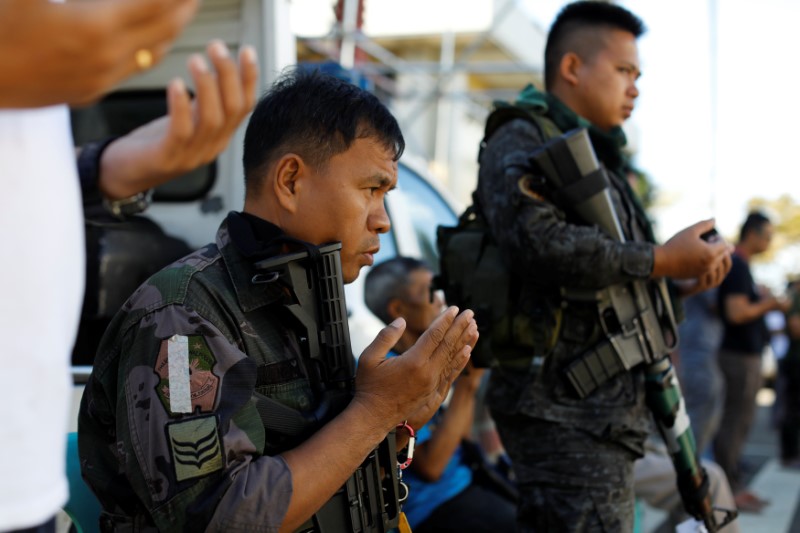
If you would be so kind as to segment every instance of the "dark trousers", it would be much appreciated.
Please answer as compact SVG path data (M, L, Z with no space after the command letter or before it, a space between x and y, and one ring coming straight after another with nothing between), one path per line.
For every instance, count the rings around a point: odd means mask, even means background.
M511 460L520 495L518 522L521 531L542 533L561 532L579 533L630 532L633 527L634 502L633 483L633 464L636 458L634 453L613 442L601 439L574 427L543 421L520 415L508 415L493 411L493 416L502 440Z
M786 356L779 364L779 377L783 392L782 407L783 412L780 422L781 444L781 458L786 461L791 461L800 458L800 359Z
M8 533L55 533L55 516L48 521L40 525L29 528L9 531Z
M739 464L744 444L753 422L756 408L756 395L762 384L761 363L760 354L747 354L720 350L719 355L719 365L725 380L725 396L722 420L713 446L715 461L724 469L734 493L743 489L739 468Z
M516 531L516 509L515 504L496 493L481 486L473 483L460 493L440 506L421 524L414 528L414 533L500 533Z

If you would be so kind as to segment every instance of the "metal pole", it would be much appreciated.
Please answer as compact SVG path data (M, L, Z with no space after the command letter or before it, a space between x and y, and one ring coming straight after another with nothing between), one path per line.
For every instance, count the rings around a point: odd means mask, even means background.
M717 165L718 141L718 19L717 0L709 0L709 57L710 67L709 72L710 106L710 131L711 135L710 152L710 186L709 205L712 216L716 216L717 192Z
M359 0L344 0L344 6L342 20L342 37L339 62L343 68L349 70L353 68L355 64L355 34L357 25L358 7Z

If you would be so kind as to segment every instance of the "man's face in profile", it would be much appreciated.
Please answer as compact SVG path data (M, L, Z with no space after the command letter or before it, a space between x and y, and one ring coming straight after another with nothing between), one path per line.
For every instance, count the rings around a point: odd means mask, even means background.
M755 253L762 253L768 250L773 238L774 232L774 226L770 223L765 223L759 230L755 232Z
M349 283L356 279L362 266L371 266L380 245L379 234L389 231L390 223L384 204L385 195L396 185L398 168L393 151L372 137L362 137L356 139L347 151L331 157L326 164L312 169L298 196L299 208L302 218L295 232L295 236L316 244L338 241L342 243L341 257L344 282Z
M409 273L408 282L402 292L402 296L389 305L395 305L394 314L406 319L406 327L408 331L417 335L421 335L445 309L445 303L439 291L432 292L433 278L433 272L425 268L420 268Z
M615 29L603 31L603 47L581 63L576 73L578 82L577 90L582 104L578 112L596 126L607 131L614 127L620 126L632 115L635 100L639 94L636 83L640 74L638 52L636 38L632 33L622 30Z

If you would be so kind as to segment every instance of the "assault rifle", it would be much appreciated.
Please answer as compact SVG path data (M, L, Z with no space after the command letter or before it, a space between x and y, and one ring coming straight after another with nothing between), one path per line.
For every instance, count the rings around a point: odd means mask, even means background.
M280 295L279 301L296 320L299 329L305 332L299 336L304 365L313 389L319 401L316 408L307 412L295 410L256 392L256 405L267 433L267 442L271 439L293 446L299 444L345 409L354 395L355 361L351 351L340 255L341 243L334 243L318 247L305 243L305 250L274 257L257 262L254 267L258 272L253 278L253 283L267 283ZM321 533L346 531L370 533L384 533L398 526L400 512L395 439L393 431L369 456L332 498L298 531Z
M695 518L702 521L709 532L715 532L736 518L736 510L713 509L708 494L708 477L697 456L696 446L677 379L668 355L678 344L677 326L665 282L661 279L629 281L597 291L562 289L563 299L595 302L606 338L582 355L566 369L566 374L577 395L583 398L621 372L643 364L646 378L646 402L667 445L676 471L678 487L686 510ZM531 167L544 178L553 191L555 203L570 208L584 221L598 226L615 241L622 242L626 240L610 197L608 176L598 162L586 129L577 129L551 140L530 156ZM722 521L718 523L715 511L725 513Z
M652 363L662 359L676 347L678 338L676 322L664 279L651 281L641 280L616 285L597 291L590 291L564 288L561 295L567 300L598 302L600 318L607 339L572 364L566 373L576 392L582 398L619 373L628 370L642 363ZM597 160L586 129L574 130L552 140L531 156L533 167L543 175L555 192L557 204L568 206L584 221L598 226L618 243L626 240L610 197L608 176Z

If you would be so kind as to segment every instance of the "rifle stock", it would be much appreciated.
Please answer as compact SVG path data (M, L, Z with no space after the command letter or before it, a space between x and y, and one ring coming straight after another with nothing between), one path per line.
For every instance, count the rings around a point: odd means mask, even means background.
M310 381L318 399L317 409L305 412L292 409L264 395L255 394L257 409L268 434L278 440L298 445L345 409L354 395L355 367L350 341L340 256L341 243L334 243L317 247L309 244L304 251L286 254L259 261L255 267L264 283L274 283L282 295L282 303L304 331L300 336L300 344ZM393 431L365 460L359 468L322 508L298 530L303 532L356 531L367 533L386 533L398 525L400 513L399 496L399 481L396 465L395 435Z

